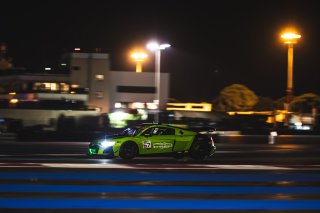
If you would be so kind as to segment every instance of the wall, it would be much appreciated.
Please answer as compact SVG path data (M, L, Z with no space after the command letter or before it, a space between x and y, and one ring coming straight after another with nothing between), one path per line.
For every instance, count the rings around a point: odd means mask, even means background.
M53 130L55 130L57 122L59 116L63 115L67 117L72 116L76 118L80 118L83 116L99 116L100 112L99 111L77 110L41 110L19 109L1 109L0 112L0 117L10 118L17 119L21 119L22 121L23 127L28 127L38 125L46 125L50 126L50 122L54 121L54 125L52 126Z
M88 106L92 107L96 107L100 108L101 112L108 112L109 110L108 105L109 107L108 82L109 81L110 59L109 54L101 53L72 53L68 56L70 57L71 79L71 83L80 85L80 87L85 88L89 88ZM96 75L103 75L104 79L100 80L96 79Z
M111 81L109 85L110 97L110 108L113 108L115 102L153 102L155 99L156 93L123 93L117 92L117 86L136 86L151 87L155 87L155 74L152 72L147 72L137 73L133 71L132 72L124 71L111 71L110 74ZM160 92L162 103L166 104L169 96L169 73L161 73L161 77L160 86L161 92Z

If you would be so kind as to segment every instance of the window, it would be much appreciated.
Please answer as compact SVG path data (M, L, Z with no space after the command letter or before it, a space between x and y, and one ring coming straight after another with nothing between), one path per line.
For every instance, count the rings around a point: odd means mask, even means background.
M69 84L65 83L61 83L43 82L35 82L34 84L33 82L32 90L38 92L63 92L65 93L69 91Z
M57 83L43 82L35 82L33 86L33 90L38 91L58 91L59 89L59 85Z
M101 81L105 80L104 79L104 75L102 74L98 74L94 77L96 77L96 80Z
M156 135L175 135L175 130L172 128L158 127L154 127L156 128L151 128L145 131L144 134L145 136L145 134Z
M155 93L156 89L155 87L151 87L137 86L118 86L117 88L117 92L122 93Z
M160 135L174 135L175 134L175 130L171 128L161 128L159 134Z
M103 98L103 92L101 91L97 91L95 94L96 98Z
M80 70L80 66L74 66L73 65L72 70Z
M69 84L64 83L60 83L60 91L63 92L68 92L70 88L69 89Z

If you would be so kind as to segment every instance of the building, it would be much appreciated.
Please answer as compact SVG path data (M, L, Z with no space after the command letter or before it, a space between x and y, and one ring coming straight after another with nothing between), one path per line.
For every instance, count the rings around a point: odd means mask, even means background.
M95 107L99 109L103 112L108 112L109 108L108 105L109 101L108 88L108 81L110 77L109 70L110 72L110 59L109 54L99 53L76 53L63 54L62 58L64 62L69 69L69 78L73 88L83 88L87 90L88 94L87 105L91 107Z
M59 117L75 117L73 118L84 116L100 116L100 111L93 109L89 109L86 105L88 95L85 91L75 90L71 88L70 78L68 75L64 75L25 73L21 70L10 70L0 74L0 118L20 119L22 122L23 127L40 126L50 126L50 128L55 129L58 122Z
M158 107L154 99L156 91L154 73L137 73L133 71L110 71L110 58L109 54L103 53L86 53L74 52L63 55L61 65L66 70L65 74L57 74L52 71L49 73L28 73L23 70L12 69L0 70L0 106L1 110L0 117L15 118L20 118L25 121L28 116L28 121L23 123L29 126L42 124L46 125L50 124L52 120L57 120L62 115L66 116L95 115L106 113L113 112L119 109L135 109L156 110ZM161 73L161 99L164 104L169 97L169 74L165 73ZM32 109L34 113L37 110L45 110L35 114L24 111ZM60 109L61 113L52 113L47 110L58 112Z
M85 108L85 104L87 101L87 95L85 91L81 93L76 93L71 87L70 79L68 75L63 75L26 73L16 70L12 70L0 74L0 108L13 108L36 109L54 109L58 108L75 109Z
M112 81L109 83L110 105L109 105L111 109L118 108L139 108L153 110L158 108L157 103L159 103L155 100L155 96L156 90L154 80L154 73L148 72L144 73L140 73L119 71L111 71L110 74ZM160 88L161 89L160 94L161 103L166 104L169 96L169 73L161 73ZM160 107L163 109L163 106Z
M88 99L87 104L91 107L98 107L103 112L111 112L118 108L134 108L157 109L158 107L155 101L156 88L155 85L155 74L148 72L137 73L133 71L114 71L110 70L110 58L109 54L101 53L70 53L63 56L64 63L68 64L70 71L70 81L74 88L88 88ZM166 103L169 96L169 73L161 73L161 78L160 93L161 103Z

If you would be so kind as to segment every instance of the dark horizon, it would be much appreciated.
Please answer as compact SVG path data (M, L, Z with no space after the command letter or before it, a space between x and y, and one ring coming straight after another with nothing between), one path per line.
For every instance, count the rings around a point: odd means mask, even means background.
M18 67L26 67L31 70L41 71L46 66L54 67L58 62L60 54L76 47L93 51L96 47L111 55L112 70L135 70L135 64L129 60L128 54L130 49L136 46L144 46L150 39L157 39L161 42L168 42L173 46L161 53L161 72L167 72L171 74L171 91L170 96L181 101L211 101L225 87L235 83L245 84L259 96L268 96L275 99L285 96L287 72L287 50L285 45L281 43L279 36L282 29L290 25L294 25L302 35L302 39L294 47L294 95L310 92L320 94L318 83L318 57L320 16L318 12L320 8L315 1L269 1L265 2L251 1L226 1L222 2L192 1L154 1L152 5L147 1L132 2L128 1L88 1L80 2L71 0L66 2L57 0L53 1L12 1L2 3L3 11L0 15L3 25L0 29L0 41L8 44L8 55L13 58L13 63ZM149 53L149 59L143 66L143 71L151 72L154 70L153 63L153 56Z

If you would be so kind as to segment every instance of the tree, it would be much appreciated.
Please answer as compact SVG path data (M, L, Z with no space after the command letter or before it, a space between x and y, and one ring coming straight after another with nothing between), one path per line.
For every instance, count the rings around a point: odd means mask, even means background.
M283 110L284 108L284 104L286 103L287 97L285 96L283 97L282 97L278 99L275 101L274 100L275 108L278 110Z
M259 95L258 100L257 104L254 107L253 109L257 111L273 111L275 107L274 108L274 103L272 99L269 97L264 97L260 96Z
M310 93L306 93L299 96L295 97L291 103L291 109L292 111L301 112L309 112L309 113L314 109L318 108L320 104L320 96L316 95L318 94Z
M170 103L179 103L180 101L174 98L168 98L167 102Z
M252 90L241 84L232 84L232 85L225 87L220 93L216 100L214 101L216 110L221 111L244 111L251 110L256 103L258 102L258 98Z

